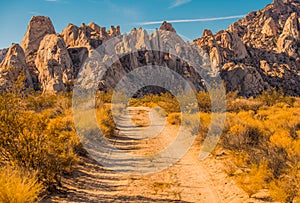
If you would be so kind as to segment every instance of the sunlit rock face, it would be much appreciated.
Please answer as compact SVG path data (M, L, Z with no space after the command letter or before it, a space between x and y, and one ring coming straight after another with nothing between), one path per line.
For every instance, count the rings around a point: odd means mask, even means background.
M96 81L100 89L105 90L115 87L123 76L141 66L157 66L168 67L186 79L197 91L206 89L203 77L197 73L199 69L212 76L218 74L223 78L227 91L238 91L239 95L248 97L259 95L262 91L272 88L281 89L287 94L300 96L300 25L300 2L289 0L276 0L260 11L251 12L240 20L234 23L226 30L222 30L214 34L209 30L205 30L202 36L191 43L183 41L177 34L171 23L163 22L159 29L150 34L145 29L134 29L129 33L122 35L119 26L111 26L109 30L94 23L84 24L80 26L69 24L60 34L56 33L50 18L42 16L34 16L30 21L26 32L20 46L14 45L8 50L0 50L1 69L3 73L0 77L1 81L7 81L12 75L12 81L16 80L14 76L22 70L26 73L26 85L35 89L54 93L72 90L82 66L95 53L104 54L99 61L106 62L111 59L111 67L107 67L104 74ZM201 60L197 67L193 67L183 56ZM115 41L106 47L113 51L109 53L101 53L101 46L109 44L111 40ZM151 93L162 91L152 85L144 90ZM160 47L168 47L164 52ZM8 71L4 74L5 70L14 70L18 71ZM165 82L172 83L172 79ZM13 73L8 77L8 72Z
M20 45L23 48L25 55L26 62L33 80L34 87L36 90L39 89L39 84L38 77L39 73L37 69L35 64L35 60L37 55L37 50L39 49L40 43L47 34L54 34L55 32L54 26L53 26L52 22L49 17L41 16L33 16L30 21L28 25L27 30Z
M4 48L6 49L1 49L0 52L0 64L2 62L6 55L8 51L8 49Z
M206 30L201 38L194 40L200 48L204 49L211 56L211 60L213 67L218 68L225 83L228 91L238 91L240 95L247 96L254 96L261 93L261 91L274 87L283 89L285 93L292 95L300 95L299 84L300 86L300 64L299 29L300 1L289 1L275 0L273 3L268 5L263 9L259 11L250 13L242 19L230 26L227 30L218 32L214 35L210 32Z
M0 86L1 90L4 90L12 88L14 83L19 79L25 82L25 87L32 88L33 86L31 75L28 68L26 64L24 51L23 50L19 44L12 44L10 48L8 50L5 57L1 63L0 66Z
M52 92L56 93L66 91L73 85L74 75L73 64L67 48L63 39L59 36L55 34L49 34L44 37L40 44L39 50L37 52L37 56L35 62L37 68L39 72L39 81L44 92Z

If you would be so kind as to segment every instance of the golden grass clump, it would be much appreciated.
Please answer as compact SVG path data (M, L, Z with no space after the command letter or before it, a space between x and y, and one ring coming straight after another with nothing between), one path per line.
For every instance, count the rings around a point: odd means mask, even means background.
M13 169L9 167L3 167L1 168L0 169L0 202L5 203L21 203L26 202L30 203L35 202L39 200L39 194L43 191L43 187L41 183L39 183L37 178L35 174L31 175L27 174L29 173L21 170Z

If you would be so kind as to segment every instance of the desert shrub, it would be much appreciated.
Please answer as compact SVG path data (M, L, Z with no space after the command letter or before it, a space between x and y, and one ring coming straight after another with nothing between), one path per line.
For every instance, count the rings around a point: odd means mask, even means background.
M180 113L171 113L170 115L169 113L167 120L169 124L174 125L179 125L181 124L182 114Z
M300 199L300 172L298 168L294 167L289 169L286 173L279 178L274 180L270 183L270 192L272 197L276 200L282 202L298 202Z
M203 92L201 91L196 95L197 97L198 104L200 111L205 112L210 112L211 110L211 101L210 96L208 92Z
M97 101L100 102L100 101L104 103L111 103L112 96L113 92L113 90L109 90L105 91L98 91L96 95L96 106L97 104ZM101 105L101 102L100 104L99 102L100 105L97 106L102 106Z
M255 127L249 125L245 125L237 124L231 127L229 131L223 138L223 146L226 148L233 150L240 150L245 149L243 150L248 150L251 148L259 145L259 143L263 141L263 136L259 129Z
M200 112L199 117L200 115L200 122L199 131L207 132L209 129L211 122L211 114L209 113Z
M109 107L104 105L100 108L96 110L96 113L99 126L105 137L110 137L114 136L114 134L116 127L115 121L114 121L112 113L110 108Z
M262 93L257 99L257 100L262 101L265 105L270 106L272 106L278 103L285 103L292 107L293 107L296 100L294 97L284 95L283 91L282 89L278 90L277 90L273 88L273 89L268 90L263 92Z
M67 173L72 170L72 166L76 163L77 157L73 151L75 146L79 145L75 132L71 118L63 114L59 116L50 110L45 110L41 112L37 112L30 110L26 110L26 100L19 97L8 93L0 95L0 165L8 165L32 171L37 171L36 175L39 181L43 182L48 189L50 189L60 184L60 178L63 173ZM53 114L54 116L49 116Z
M29 173L19 169L13 169L9 167L4 167L0 168L0 202L5 203L21 203L26 202L30 203L38 201L39 195L42 192L43 188L41 183L39 183L35 175L35 173L29 174Z
M251 99L244 99L238 98L240 99L230 100L227 103L227 111L232 112L249 111L249 110L256 111L260 109L263 105L263 103L259 101Z
M144 106L152 108L158 106L165 110L166 113L169 114L167 113L181 112L179 104L175 97L172 94L168 93L167 93L156 94L158 95L152 94L142 96L144 97L138 98L132 98L130 101L130 106Z
M234 161L234 165L241 169L241 175L237 176L242 188L250 195L256 193L259 189L266 188L270 189L271 195L275 200L283 202L291 202L299 199L299 179L300 153L299 130L300 126L299 122L300 110L298 103L299 99L293 100L295 98L288 97L278 93L279 92L273 92L254 99L250 99L246 101L239 98L238 101L242 101L245 106L240 108L234 107L235 110L227 113L227 117L226 126L222 138L221 143L224 148L229 149L233 152L233 161L240 155L243 157L239 163ZM261 107L256 108L250 107L254 102L262 103ZM229 168L237 170L233 165ZM234 171L228 170L235 176Z
M270 172L266 163L261 163L258 165L252 165L249 172L244 174L239 177L238 178L238 182L241 186L248 194L250 196L251 196L256 193L260 190L264 188L266 185L266 180L270 178Z

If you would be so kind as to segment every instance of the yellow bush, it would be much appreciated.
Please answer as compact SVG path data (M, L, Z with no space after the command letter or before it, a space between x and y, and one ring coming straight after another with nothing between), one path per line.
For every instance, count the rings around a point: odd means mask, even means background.
M41 193L43 188L41 183L38 183L38 181L34 174L33 175L29 175L29 174L20 170L17 170L6 167L2 168L0 168L0 202L5 203L21 203L26 202L30 203L38 201L38 197L40 193Z
M277 129L277 130L270 138L270 142L276 146L282 147L287 149L292 143L292 137L291 139L290 134L288 130L284 129Z
M258 191L259 189L266 188L270 189L272 197L276 200L283 202L291 202L299 199L299 184L300 150L299 134L300 126L299 122L300 112L299 99L294 98L275 93L266 93L261 97L248 100L238 99L238 106L242 108L236 112L227 113L227 117L225 133L222 139L222 146L229 149L235 154L234 160L240 160L234 164L241 168L250 167L250 171L244 170L237 180L241 186L250 196ZM255 104L255 102L265 104L256 109L246 106ZM231 105L237 104L233 99ZM264 164L259 164L262 160Z
M13 95L5 95L0 96L0 151L2 152L0 158L0 164L5 165L10 165L14 167L18 167L32 171L37 171L37 178L44 183L46 187L51 188L60 183L60 178L63 173L67 173L72 170L72 166L76 163L77 157L73 150L79 143L77 139L71 118L61 112L59 114L53 113L54 109L50 110L47 109L40 112L25 109L23 104L29 101L25 101Z
M179 125L181 124L182 114L180 113L171 113L170 115L169 113L167 120L169 124L174 125Z
M249 173L241 175L238 179L238 182L241 186L248 194L250 196L251 196L259 191L265 187L265 180L269 178L270 176L270 172L266 163L262 163L258 166L254 165L251 166L250 171Z
M211 115L210 113L206 113L200 112L200 125L199 130L206 131L204 132L208 131L209 128L211 123Z
M299 202L296 200L300 200L300 172L297 166L291 168L283 175L278 179L273 180L270 184L270 193L273 198L278 201L283 202Z
M112 113L110 108L106 106L102 106L102 107L96 110L96 113L99 126L105 137L110 137L114 136L115 128L116 130L116 125L113 118Z

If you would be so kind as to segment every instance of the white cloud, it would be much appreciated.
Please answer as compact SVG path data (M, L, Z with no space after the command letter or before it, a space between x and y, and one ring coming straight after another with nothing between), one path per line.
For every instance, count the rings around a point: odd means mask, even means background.
M244 17L246 15L238 15L236 16L229 16L223 17L207 18L191 19L174 20L166 20L167 22L172 23L180 23L197 22L202 22L215 21L231 19L235 19ZM148 22L144 22L138 23L136 24L143 25L151 25L160 24L164 21L150 21Z
M171 5L170 4L169 8L174 8L182 5L188 3L192 1L190 0L177 0L173 1Z
M29 11L28 14L36 16L41 15L41 13L34 11Z

